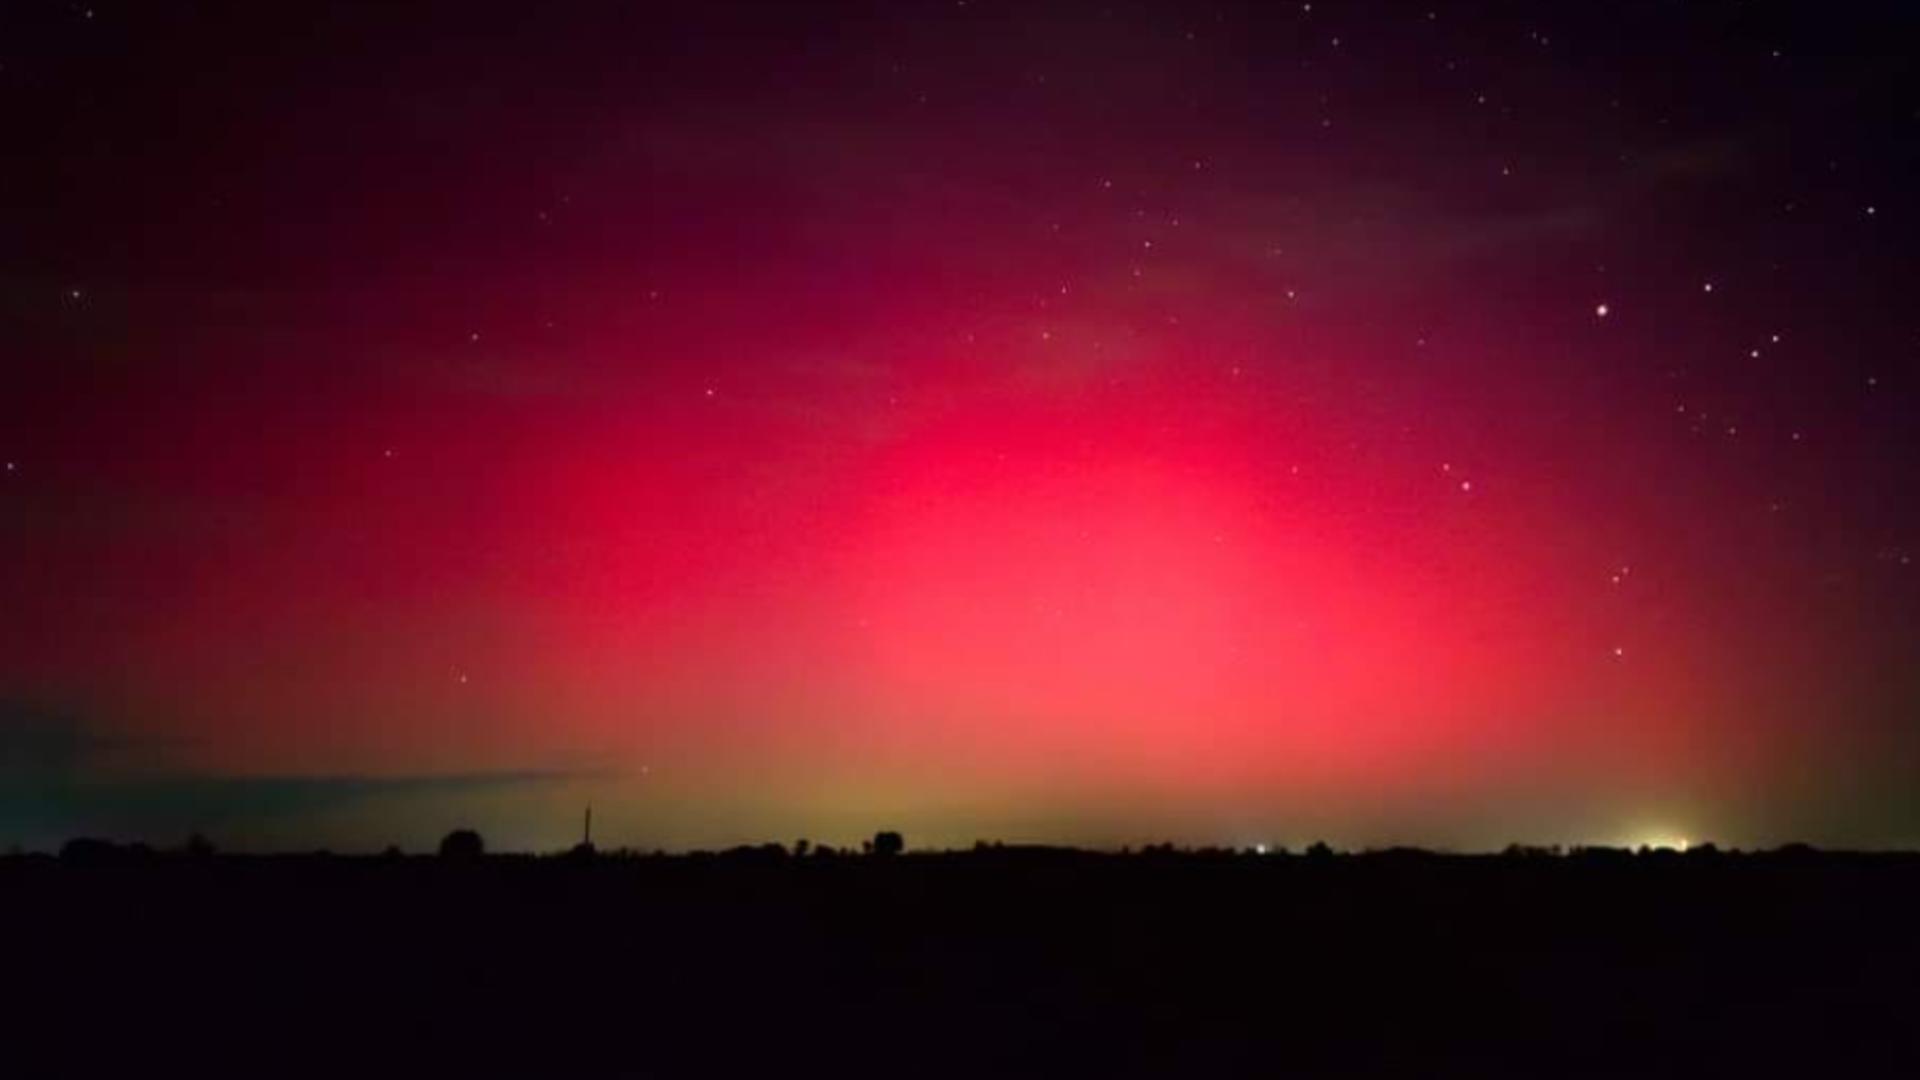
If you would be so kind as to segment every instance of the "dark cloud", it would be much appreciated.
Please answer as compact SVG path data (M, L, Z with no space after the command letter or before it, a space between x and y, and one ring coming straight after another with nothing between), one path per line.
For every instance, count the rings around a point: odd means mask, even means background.
M69 712L28 702L0 701L0 845L48 849L77 834L166 842L194 831L227 834L256 830L289 819L310 818L367 802L398 797L447 796L592 779L606 774L592 769L532 769L401 775L293 775L219 776L162 765L180 746L174 741L116 734L92 727Z

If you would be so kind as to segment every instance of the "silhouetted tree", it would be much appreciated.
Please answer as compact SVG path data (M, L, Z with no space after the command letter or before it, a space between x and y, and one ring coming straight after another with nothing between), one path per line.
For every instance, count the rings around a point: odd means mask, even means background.
M904 849L904 839L900 833L893 831L882 831L875 834L869 846L870 853L877 856L892 856L899 855Z
M783 861L788 855L787 849L776 841L753 845L739 845L722 851L718 854L719 858L736 863L763 863Z
M183 853L190 857L203 859L209 858L215 854L215 847L206 837L198 832L190 835L184 846Z
M439 856L446 859L468 860L477 859L483 856L485 851L483 839L477 831L463 828L452 831L443 838L439 846Z
M1320 860L1331 858L1333 854L1332 849L1323 841L1317 841L1306 849L1306 856L1313 859Z
M811 847L810 841L804 838L795 841L793 848L793 853L795 857L804 858L810 853Z
M67 840L59 852L61 860L81 864L118 864L144 861L153 858L153 850L148 844L138 841L122 844L99 838L80 837Z
M65 841L58 856L64 861L79 863L98 863L111 861L119 856L120 850L112 841L88 837L77 837Z

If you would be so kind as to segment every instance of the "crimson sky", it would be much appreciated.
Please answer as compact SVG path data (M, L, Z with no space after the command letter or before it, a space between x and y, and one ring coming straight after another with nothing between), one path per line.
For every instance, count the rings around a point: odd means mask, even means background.
M902 828L913 842L1422 843L1470 849L1526 841L1920 844L1920 575L1915 463L1917 35L1897 9L1694 5L1024 4L12 4L0 18L0 313L7 327L0 391L0 842L43 846L84 830L171 842L197 828L239 847L421 845L463 823L510 847L559 846L591 799L603 843L672 848Z

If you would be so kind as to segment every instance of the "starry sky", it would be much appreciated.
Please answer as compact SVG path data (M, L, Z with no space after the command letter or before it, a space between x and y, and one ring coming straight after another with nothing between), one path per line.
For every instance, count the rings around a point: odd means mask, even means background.
M230 848L423 846L460 824L507 848L564 845L591 800L600 844L676 848L904 831L911 842L1418 844L1473 850L1520 842L1920 845L1920 501L1915 492L1920 18L1896 4L824 3L19 3L0 11L0 792L0 844L46 847L82 831L173 843L198 828Z

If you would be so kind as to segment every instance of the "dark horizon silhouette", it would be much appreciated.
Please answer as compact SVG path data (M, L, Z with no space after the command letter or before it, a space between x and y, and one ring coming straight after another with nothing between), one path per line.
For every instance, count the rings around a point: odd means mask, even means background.
M163 849L77 837L57 853L0 857L0 910L25 933L9 951L10 977L37 990L20 1015L44 1032L76 1019L70 1001L115 1017L116 1039L21 1044L73 1076L157 1061L190 1062L196 1074L426 1070L439 1074L762 1075L767 1069L882 1075L1168 1075L1219 1074L1562 1076L1675 1075L1899 1075L1920 1063L1910 1026L1911 976L1920 960L1920 854L1823 852L1798 844L1767 851L1512 848L1496 854L1452 855L1402 848L1349 854L1318 843L1296 852L1147 845L1121 853L984 841L963 850L920 851L884 828L859 846L768 843L677 854L572 849L535 854L493 852L474 829L452 829L435 852L224 854L205 836ZM179 1031L201 1032L205 1045L181 1045Z
M436 857L447 860L589 858L619 859L751 856L785 859L875 857L909 854L925 857L1008 854L1109 858L1182 856L1207 858L1316 859L1332 857L1359 858L1504 859L1657 858L1677 857L1704 860L1725 857L1797 858L1823 856L1894 858L1920 857L1918 850L1822 848L1796 840L1761 848L1723 847L1709 840L1668 844L1529 844L1514 842L1497 849L1459 850L1396 844L1347 849L1316 840L1297 850L1281 844L1232 845L1180 844L1170 841L1102 847L982 839L963 847L909 848L900 832L884 829L854 845L835 845L801 838L789 845L776 841L677 850L623 846L602 849L586 838L570 847L550 850L507 850L489 847L479 830L462 826L446 833L433 851L410 852L393 843L374 851L337 852L332 849L223 850L198 831L174 847L95 836L75 836L51 852L14 847L0 857L23 858L55 856L64 861L83 862L117 859L208 858L215 856L272 859L305 856L352 858Z

